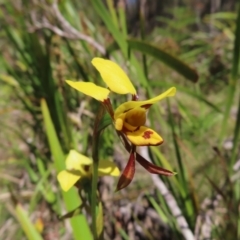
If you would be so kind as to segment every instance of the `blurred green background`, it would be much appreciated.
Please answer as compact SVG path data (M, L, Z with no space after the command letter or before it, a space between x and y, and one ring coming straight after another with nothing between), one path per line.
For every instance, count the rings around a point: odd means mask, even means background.
M176 97L157 103L149 111L147 124L155 128L165 140L163 145L143 150L149 159L156 164L179 173L173 177L152 176L141 168L137 168L135 179L127 189L114 193L116 181L109 177L100 178L98 186L103 205L104 239L131 239L135 240L162 239L166 240L187 239L223 239L234 240L240 237L240 153L239 149L240 107L239 63L240 55L240 1L208 0L173 0L169 1L147 0L89 0L17 0L0 0L0 189L0 239L6 240L21 239L79 239L87 240L92 239L88 213L84 212L68 220L60 221L57 217L79 206L79 200L75 188L67 193L62 192L56 180L57 173L65 167L64 160L70 149L76 149L87 156L92 156L93 128L95 114L99 106L97 102L71 89L65 84L65 79L90 81L103 86L101 78L91 64L92 58L97 57L109 58L117 63L124 69L138 91L139 99L143 100L157 95L173 85L178 89ZM129 158L111 126L105 130L101 140L100 159L113 159L122 170ZM113 95L115 107L127 100L128 96L117 96Z

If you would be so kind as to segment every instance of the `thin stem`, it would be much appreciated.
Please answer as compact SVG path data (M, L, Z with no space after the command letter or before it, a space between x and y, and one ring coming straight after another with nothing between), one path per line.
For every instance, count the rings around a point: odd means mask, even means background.
M101 131L101 129L99 129L99 125L103 116L104 112L104 108L102 104L96 117L94 125L93 138L94 136L93 147L93 156L92 154L93 160L93 168L92 181L91 204L92 224L92 228L94 240L98 240L99 239L97 231L97 221L96 223L97 217L97 187L98 175L99 155L99 143Z
M96 219L97 215L96 210L97 210L96 206L97 204L96 193L97 189L98 171L98 165L99 161L98 156L98 150L97 145L94 149L93 156L93 167L92 184L91 201L91 207L92 223L92 227L93 235L94 239L98 240L97 229ZM95 144L98 145L98 140L97 138Z

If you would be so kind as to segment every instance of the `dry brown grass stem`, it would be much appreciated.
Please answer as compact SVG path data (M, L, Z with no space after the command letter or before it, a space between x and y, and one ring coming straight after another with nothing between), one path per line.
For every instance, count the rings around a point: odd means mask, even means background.
M186 240L195 240L194 234L193 233L189 227L189 226L178 205L176 200L172 194L168 189L165 184L158 176L159 175L151 174L151 177L155 186L159 191L165 199L166 203L171 211L173 216L176 218L176 221L179 227L179 229ZM147 160L151 162L152 162L149 155L148 151L148 147L140 147L139 149L139 153Z
M64 18L59 9L56 1L54 1L53 4L49 5L48 11L51 15L51 17L55 17L57 23L60 27L57 26L51 23L48 19L46 15L41 17L40 21L37 16L36 12L33 11L30 13L32 22L28 29L31 32L33 32L40 29L48 29L55 33L58 36L73 40L81 40L85 41L91 45L96 49L102 54L105 55L106 51L104 47L89 36L85 35L86 34L81 33L76 29Z

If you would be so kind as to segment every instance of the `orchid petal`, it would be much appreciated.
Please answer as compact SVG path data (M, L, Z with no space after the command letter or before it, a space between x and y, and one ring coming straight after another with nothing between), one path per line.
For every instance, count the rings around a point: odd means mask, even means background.
M146 120L146 109L139 107L135 108L134 108L126 112L125 121L126 122L131 125L134 126L141 126L145 124Z
M124 129L123 128L128 131L134 131L140 126L133 126L126 121L126 113L122 113L117 119L115 119L114 125L116 130L120 131Z
M70 150L70 151L66 159L66 169L69 170L76 170L80 171L80 173L84 175L85 173L85 169L84 171L83 166L87 165L91 165L92 164L92 160L89 158L79 153L75 150Z
M91 61L94 66L99 72L104 82L106 83L110 90L116 93L121 94L125 94L129 93L133 95L136 95L136 91L130 80L123 70L115 63L109 60L107 60L100 58L95 58Z
M74 186L74 185L81 177L80 175L74 174L68 171L64 170L60 172L57 176L57 178L59 182L61 187L64 191L68 191L70 188Z
M131 152L130 155L128 162L120 178L119 179L117 186L116 191L118 191L128 186L131 182L134 176L135 172L135 157L134 152Z
M137 108L132 109L125 113L121 113L115 121L114 125L115 125L116 130L121 131L123 128L129 131L134 131L139 127L145 124L146 120L146 109L144 109L139 107Z
M143 105L152 104L157 102L167 97L170 97L175 96L176 92L176 88L174 87L172 87L170 88L163 93L155 97L145 101L142 101L142 103Z
M98 175L101 176L109 175L112 176L119 176L120 174L120 172L118 168L114 162L107 160L100 160L99 162L98 171Z
M148 109L151 105L167 97L169 97L174 96L176 92L176 88L174 86L158 96L148 100L142 101L129 101L122 104L115 110L114 117L116 119L118 118L120 114L130 111L132 109L141 107L142 108Z
M70 86L79 91L82 93L94 98L95 99L102 102L107 99L110 92L107 88L105 88L98 86L95 84L91 82L86 82L74 81L66 80L66 81Z
M133 126L130 124L126 122L124 122L123 128L124 126L124 131L129 132L127 131L131 132L135 131L140 127L138 126Z
M148 161L143 157L141 155L137 154L136 159L138 162L140 164L149 172L153 174L158 174L167 176L171 176L176 174L176 173L166 169L160 167L155 165Z
M163 143L163 140L161 136L153 130L147 127L143 126L142 125L139 129L133 132L127 132L125 133L127 137L131 143L137 146L155 146L159 145Z
M116 130L121 131L123 127L124 121L124 114L123 117L118 117L120 118L115 119L114 125L116 129Z

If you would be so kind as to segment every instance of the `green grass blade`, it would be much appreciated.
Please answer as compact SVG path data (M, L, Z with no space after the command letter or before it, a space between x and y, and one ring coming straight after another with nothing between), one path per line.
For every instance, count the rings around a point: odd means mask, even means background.
M21 204L18 203L16 206L16 216L24 232L29 240L43 240L43 239L36 229L32 222L30 220L26 212L21 205Z
M106 2L108 6L108 8L110 12L113 24L114 24L116 28L119 28L118 20L116 11L115 9L113 0L107 0Z
M98 127L97 131L100 132L102 131L111 124L112 124L113 120L112 122L112 119L108 113L104 114L99 123L97 127Z
M203 96L195 91L185 87L183 87L177 84L174 84L178 91L180 90L181 91L196 99L198 101L200 101L204 103L208 106L215 111L219 113L222 113L221 109L211 102L209 101ZM153 81L151 82L150 83L151 87L160 87L158 86L165 87L171 87L174 85L171 83L168 83L164 81Z
M218 13L214 13L209 16L206 17L210 17L214 19L227 20L235 20L236 18L236 13L230 12L216 12Z
M231 158L231 168L229 169L233 169L234 162L235 163L237 160L237 155L239 143L240 131L240 94L239 96L239 102L238 109L237 118L234 131L233 146L233 148Z
M157 148L151 147L150 148L151 150L156 156L159 160L161 164L159 165L162 166L167 169L171 171L175 171L174 170L169 162L165 157ZM172 176L171 179L171 181L174 186L174 188L176 188L183 198L185 195L185 190L183 186L184 185L181 185L177 177L176 176Z
M104 224L103 213L103 207L101 202L99 202L98 211L97 217L96 219L97 235L99 239L101 239L103 235Z
M231 76L228 89L228 96L226 101L226 105L222 125L220 136L220 141L221 143L225 134L227 126L227 121L229 117L230 112L234 98L236 88L238 79L239 68L240 58L240 11L240 5L239 3L238 10L238 14L236 22L236 26L235 37L233 53L232 66Z
M121 3L119 7L118 5L119 20L123 36L125 37L123 38L127 38L127 31L126 16L126 12L124 7Z
M188 220L190 225L191 225L191 221L194 215L194 211L191 200L187 198L189 196L189 192L188 177L186 168L185 168L183 160L181 154L180 147L177 141L176 136L174 120L172 114L170 110L170 104L168 99L167 104L168 102L169 119L169 123L171 130L172 134L173 142L174 147L178 165L179 167L180 172L179 173L177 176L179 176L179 181L184 190L184 195L183 199L184 199L187 216L186 217Z
M116 27L114 22L113 22L111 17L109 13L104 5L102 1L98 0L91 0L93 6L95 10L101 18L109 30L120 47L126 57L127 55L127 43L124 38L122 34L118 28Z
M101 18L110 32L113 36L113 37L120 48L125 58L127 58L128 54L128 44L125 38L123 33L121 33L119 29L115 26L109 13L103 3L99 0L91 0L93 6L95 10ZM146 88L150 96L151 96L151 91L149 87L148 86L148 82L144 73L141 66L138 61L133 55L130 59L131 64L135 69L136 72L138 76L139 81L142 85L145 89Z
M158 214L160 218L164 223L168 223L168 221L169 221L162 208L162 206L160 207L158 203L155 201L154 197L153 197L149 195L147 195L148 198L150 202L151 203Z
M55 167L57 172L61 171L61 170L65 169L65 156L63 152L58 138L52 121L50 115L46 102L43 98L41 101L41 107L45 126L46 132L48 139ZM79 240L92 240L92 235L91 237L90 229L87 223L85 216L81 214L81 215L75 217L70 219L73 231L74 239ZM80 205L80 200L78 196L76 191L72 188L67 193L62 191L63 198L67 209L69 211L75 208Z
M134 49L151 56L162 62L176 71L187 79L193 82L197 82L198 78L198 74L195 70L191 68L180 60L161 49L146 42L142 41L129 39L127 42L128 42L130 48Z
M53 157L53 160L55 167L56 170L59 171L63 170L65 167L65 156L62 149L58 138L52 121L48 107L46 102L43 98L41 101L41 106L43 117L45 128L49 143L51 152Z

